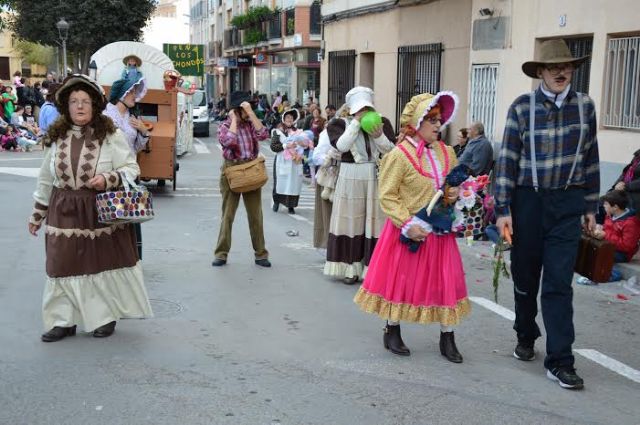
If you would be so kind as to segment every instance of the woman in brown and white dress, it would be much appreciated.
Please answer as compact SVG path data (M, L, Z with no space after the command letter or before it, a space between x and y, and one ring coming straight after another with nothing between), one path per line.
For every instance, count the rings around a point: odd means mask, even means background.
M366 111L374 110L373 91L369 88L358 86L347 92L345 100L351 114L349 118L332 120L327 128L331 144L342 153L341 163L335 189L327 249L327 259L324 269L325 275L343 279L345 284L352 284L363 276L372 254L385 219L379 205L377 183L377 163L380 157L393 149L393 131L383 131L383 124L369 135L361 129L359 120Z
M151 317L152 313L144 284L141 264L135 246L135 235L131 224L106 225L98 223L95 198L98 191L111 190L120 186L120 173L124 173L132 180L140 173L135 157L121 131L116 129L110 119L102 114L106 101L102 88L87 76L76 74L67 78L56 94L56 103L61 116L49 129L45 145L45 155L34 194L35 206L29 221L29 232L35 236L45 219L46 269L47 276L43 297L43 319L46 331L42 336L42 342L56 341L75 334L77 325L97 337L106 337L113 334L118 319Z

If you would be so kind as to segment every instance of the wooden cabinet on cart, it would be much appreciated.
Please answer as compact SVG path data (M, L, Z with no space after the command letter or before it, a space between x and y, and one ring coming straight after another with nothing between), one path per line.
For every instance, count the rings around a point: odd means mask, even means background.
M178 127L177 98L177 92L155 89L149 89L139 105L142 117L146 121L152 122L153 126L147 150L139 151L137 159L141 170L140 179L144 181L151 180L158 180L158 186L164 186L167 179L173 182L173 190L176 190L176 179L178 168L176 148L176 132ZM105 87L108 96L109 87Z
M149 152L141 151L138 155L138 162L141 168L141 180L158 180L158 185L162 186L166 180L172 180L174 191L176 187L176 177L178 169L176 146L176 132L178 127L177 98L177 92L149 88L140 105L143 110L143 114L146 118L157 110L157 119L151 132L150 147Z

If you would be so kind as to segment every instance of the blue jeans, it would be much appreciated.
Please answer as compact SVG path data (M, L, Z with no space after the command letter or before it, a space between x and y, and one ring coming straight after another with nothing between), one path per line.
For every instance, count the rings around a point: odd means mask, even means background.
M629 262L629 261L626 254L620 251L615 251L614 256L614 263L625 263Z
M576 187L554 190L536 190L528 187L517 187L514 192L511 207L514 231L511 268L514 284L515 310L516 316L514 326L519 341L531 343L541 335L536 319L538 311L537 296L541 288L541 307L543 320L547 335L545 365L547 369L564 366L571 366L575 363L571 348L575 338L573 321L572 288L573 273L581 232L581 217L585 211L584 190Z
M499 244L500 238L499 231L496 225L492 224L489 224L485 229L485 234L489 240L495 244Z

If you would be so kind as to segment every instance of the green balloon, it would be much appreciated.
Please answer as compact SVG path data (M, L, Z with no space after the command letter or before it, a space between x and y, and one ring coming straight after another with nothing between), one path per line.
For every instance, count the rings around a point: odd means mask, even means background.
M382 123L382 119L381 115L377 112L373 111L368 111L361 117L360 121L360 125L363 131L370 133L375 129Z

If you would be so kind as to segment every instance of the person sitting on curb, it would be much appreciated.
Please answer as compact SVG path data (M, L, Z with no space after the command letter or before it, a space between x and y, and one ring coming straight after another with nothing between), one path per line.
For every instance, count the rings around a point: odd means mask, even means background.
M614 263L626 263L631 261L633 257L638 251L638 244L640 240L640 218L638 218L634 209L628 207L628 199L625 193L619 190L614 190L609 192L601 198L606 215L603 228L598 227L592 236L598 239L603 239L609 242L615 246ZM623 278L621 274L614 266L609 282L617 281ZM585 285L592 285L595 283L584 277L580 277L576 282Z

